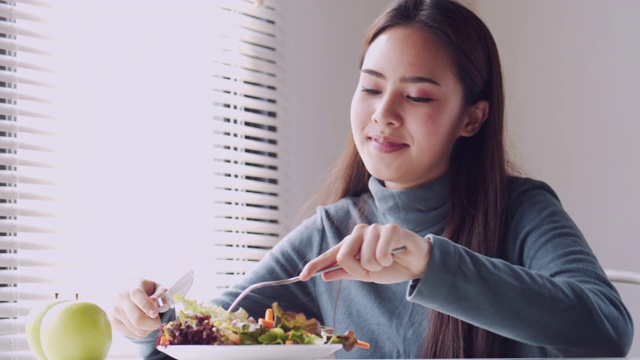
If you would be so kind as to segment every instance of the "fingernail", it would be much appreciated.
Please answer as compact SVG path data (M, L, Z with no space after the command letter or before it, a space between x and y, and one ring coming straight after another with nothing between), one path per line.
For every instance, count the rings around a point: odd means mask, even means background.
M158 315L157 310L158 309L154 309L152 308L148 310L147 309L147 313L149 317L154 318Z

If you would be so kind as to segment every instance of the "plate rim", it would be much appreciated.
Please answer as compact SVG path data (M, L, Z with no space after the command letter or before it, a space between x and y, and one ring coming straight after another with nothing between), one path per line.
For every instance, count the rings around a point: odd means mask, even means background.
M301 350L300 347L317 350L326 350L322 356L326 357L331 355L343 348L343 344L296 344L292 345L276 344L255 344L251 345L171 345L165 346L157 344L156 349L171 356L180 354L171 353L170 348L195 348L199 349L208 348L218 348L223 347L227 350L234 348L242 349L269 348L270 352L273 350L286 348L285 355L292 351L297 351ZM312 357L306 358L298 353L296 358L305 359L318 359L318 357ZM247 359L246 355L239 354L238 359ZM177 360L187 360L191 358L180 358ZM199 351L197 355L203 355Z

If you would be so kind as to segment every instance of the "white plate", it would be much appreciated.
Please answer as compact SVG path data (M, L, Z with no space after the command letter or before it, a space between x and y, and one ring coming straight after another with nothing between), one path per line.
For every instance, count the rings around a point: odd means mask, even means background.
M178 360L209 360L214 359L237 360L311 360L327 358L335 352L342 348L342 344L330 344L326 345L176 345L164 347L159 345L157 349Z

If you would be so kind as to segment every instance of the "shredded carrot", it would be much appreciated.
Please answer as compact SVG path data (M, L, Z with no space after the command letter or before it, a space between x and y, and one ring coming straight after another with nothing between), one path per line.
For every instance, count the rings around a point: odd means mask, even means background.
M295 345L296 343L295 341L291 340L286 340L285 343L285 345Z
M272 321L273 323L274 319L274 312L272 308L267 308L265 312L265 320Z
M166 336L165 337L164 335L160 337L159 344L162 345L168 345L169 342Z
M240 343L240 338L238 334L232 332L228 335L230 342L236 345L239 345Z
M258 322L261 325L266 328L270 329L274 327L275 325L274 321L271 321L266 319L260 318Z
M370 344L366 342L361 340L357 340L356 347L362 348L364 349L368 349L370 348Z

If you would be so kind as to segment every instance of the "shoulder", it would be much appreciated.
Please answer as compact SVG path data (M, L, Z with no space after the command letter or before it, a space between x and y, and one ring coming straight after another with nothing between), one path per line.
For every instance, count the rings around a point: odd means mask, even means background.
M558 194L554 191L550 185L543 181L530 178L522 177L510 176L507 180L508 206L511 213L525 205L529 207L536 203L540 204L542 206L554 205L555 206L561 207L561 203Z
M509 195L507 233L506 233L508 257L510 261L522 264L526 264L534 259L549 258L551 253L561 253L568 248L577 249L586 249L588 246L582 234L577 225L563 207L556 192L545 182L528 178L518 178L514 177L508 179L508 187Z
M513 177L508 178L508 206L507 210L508 222L511 231L515 231L511 236L527 234L531 235L538 232L532 229L545 229L553 224L566 226L571 228L574 232L577 228L572 220L563 207L557 194L548 184L542 181L529 178Z
M540 196L549 195L559 200L559 198L555 191L546 182L539 180L525 177L509 176L507 179L507 190L510 199L525 198L531 196Z

